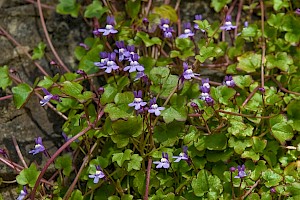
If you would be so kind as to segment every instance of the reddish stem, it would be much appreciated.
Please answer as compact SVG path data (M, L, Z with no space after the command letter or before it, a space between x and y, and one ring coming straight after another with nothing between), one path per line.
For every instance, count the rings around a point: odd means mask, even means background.
M13 37L0 26L0 30L2 34L16 46L18 47L22 47L22 45L16 41ZM35 65L42 73L43 74L46 76L49 76L49 74L44 70L42 66L40 66L37 62L33 61L33 62ZM30 54L26 51L24 51L24 53L31 61L32 59L32 58Z
M65 65L58 55L52 43L48 33L44 18L41 4L40 0L37 0L38 7L40 18L41 23L43 28L46 39L51 50L59 64L66 72L70 72L70 71Z
M147 172L146 181L146 185L144 197L144 200L148 200L149 189L150 177L151 167L152 163L152 159L149 159L148 161Z
M60 153L64 151L70 144L81 136L83 135L90 130L91 130L91 127L89 126L70 139L53 154L53 155L47 162L43 168L37 179L35 184L33 188L30 196L31 200L33 200L35 199L35 195L37 188L39 185L43 176L46 172L51 163L60 155Z

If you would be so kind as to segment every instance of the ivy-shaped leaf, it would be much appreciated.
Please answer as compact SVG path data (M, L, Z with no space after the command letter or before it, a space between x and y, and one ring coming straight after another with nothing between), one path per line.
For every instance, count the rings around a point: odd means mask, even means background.
M12 88L13 98L15 106L19 109L26 103L30 96L33 90L29 85L25 83L20 83L22 84L19 84L15 87Z
M60 14L64 14L68 15L69 14L73 17L77 17L80 9L80 4L75 2L77 1L75 0L59 0L59 4L57 4L56 8L56 12Z
M9 76L9 70L7 66L2 66L4 67L0 67L0 86L4 91L6 88L6 87L11 85L12 83L12 81L10 77Z
M117 164L121 167L122 167L125 161L129 161L131 157L132 150L128 149L126 149L124 153L117 153L113 154L112 161L113 162L117 162Z
M84 17L87 18L91 18L95 17L99 19L103 16L102 15L108 11L108 8L106 7L102 7L102 3L100 1L96 0L94 0L91 4L87 6L85 11L84 13Z
M34 48L33 52L32 59L35 60L41 59L44 55L44 51L46 47L46 44L42 42L40 42L37 47Z
M30 187L34 187L36 181L40 173L40 171L38 171L35 164L33 163L32 163L29 168L27 168L23 169L20 173L16 178L18 184L23 185L27 185L27 183Z

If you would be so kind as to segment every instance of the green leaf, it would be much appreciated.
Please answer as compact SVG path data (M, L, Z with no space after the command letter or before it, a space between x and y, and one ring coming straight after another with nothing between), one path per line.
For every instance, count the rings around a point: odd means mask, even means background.
M132 112L129 106L127 105L120 106L113 104L107 104L104 110L107 114L108 113L110 118L114 121L120 119L126 119L132 115Z
M271 15L268 20L267 23L271 26L277 28L275 29L280 29L283 23L283 18L285 15L285 13L277 13L279 14L274 15L276 14L271 14Z
M252 136L254 128L249 124L248 123L244 123L241 121L233 119L232 119L228 122L230 123L230 127L228 128L228 132L237 137L242 139L248 136Z
M140 11L141 5L141 0L130 0L126 2L125 6L127 14L133 19L137 18L138 15Z
M227 145L227 138L225 134L226 133L221 133L217 134L213 134L206 136L204 140L206 148L210 150L222 150L226 149Z
M34 48L32 58L34 60L41 59L44 55L44 51L46 47L46 44L42 42L40 42L37 47Z
M18 85L17 86L12 88L13 98L15 106L19 109L27 102L33 90L30 86L25 83L22 83Z
M225 105L228 105L230 100L236 93L236 91L232 88L230 88L226 86L220 86L218 87L212 87L211 90L211 96L219 102Z
M267 68L272 69L276 67L279 69L281 69L283 71L288 71L291 64L293 64L293 59L285 52L278 52L274 55L270 55L270 54L266 56L266 60L267 60L266 64Z
M98 44L101 42L98 37L94 42L94 44L92 48L83 56L82 57L79 63L78 68L84 71L88 74L90 74L95 73L99 71L99 67L95 66L94 63L95 62L99 61L99 52L102 52L104 48L105 47L101 44Z
M258 32L258 28L256 24L252 24L250 25L242 30L241 36L245 38L251 37L255 37L256 36Z
M20 173L16 178L18 184L23 185L27 185L27 183L30 187L34 187L36 181L40 173L37 169L35 164L33 163L32 163L29 168L27 168L23 169Z
M128 107L128 104L132 102L134 98L134 96L132 92L126 92L122 93L118 93L115 95L114 102L117 104L126 104Z
M184 96L180 96L176 94L175 94L171 97L170 104L171 102L171 106L170 107L165 109L162 113L163 118L166 123L169 123L173 121L174 120L181 121L185 121L187 118L187 110L185 104L186 104L186 100Z
M41 80L38 84L39 87L42 87L47 89L51 87L53 84L54 83L51 77L47 76L44 76L44 80Z
M209 30L211 26L207 20L194 20L195 23L198 24L199 28L202 30L208 31Z
M288 104L286 109L287 109L288 120L289 119L293 121L293 122L292 126L294 130L299 131L300 131L300 107L299 105L300 101L293 101Z
M111 196L107 199L110 200L120 200L120 198L119 197L114 195L115 196Z
M252 137L253 143L253 148L254 152L259 153L263 153L263 151L265 148L267 144L267 140L257 137Z
M134 177L133 184L134 187L138 189L137 190L140 195L144 195L145 189L146 176L144 172L142 171L138 171L135 175Z
M299 21L300 21L298 17L291 15L285 15L282 24L282 29L288 32L285 35L284 39L289 42L292 43L294 43L299 42L300 38L300 25Z
M242 75L238 76L234 76L233 79L236 85L242 89L246 88L244 87L248 87L252 84L253 80L251 76L249 75Z
M161 17L159 18L169 19L171 22L176 23L178 19L176 12L174 8L168 5L162 5L159 7L154 7L154 13L158 14Z
M145 56L141 57L140 56L139 63L144 66L145 70L145 73L148 74L155 65L155 64L157 60L153 58L149 57L143 57Z
M0 86L4 91L6 88L6 87L11 85L12 83L12 81L10 77L9 76L9 70L7 66L2 66L4 67L0 67Z
M162 124L155 126L153 133L153 137L156 142L160 143L164 146L173 146L178 139L178 135L179 133L183 128L183 124L175 121L168 124Z
M63 170L63 173L65 176L69 176L72 170L72 159L71 154L66 154L62 156L60 156L58 157L55 162L55 168L60 169L58 170Z
M273 0L273 7L275 11L278 11L283 8L288 8L289 6L289 2L285 0Z
M161 45L161 41L158 37L154 37L150 39L148 34L144 32L139 32L135 35L140 38L141 38L146 46L147 47L154 46L152 45L158 44L156 45Z
M252 141L249 139L248 138L243 140L236 139L235 137L230 137L228 141L228 146L235 149L233 150L238 154L242 154L247 147L251 147L252 145Z
M62 101L57 104L57 110L63 113L69 110L70 109L81 109L83 108L82 105L78 105L78 101L74 100L76 99L70 98L60 98L61 100Z
M201 197L205 195L209 190L210 186L208 181L208 177L209 175L207 171L203 169L202 171L201 169L197 175L197 178L194 178L192 182L192 186L194 194L199 197Z
M102 7L102 3L100 1L96 0L94 0L91 4L87 6L85 11L84 13L84 17L87 18L91 18L95 17L99 19L103 16L102 15L108 11L108 8L106 7Z
M114 143L116 143L119 148L125 147L128 144L130 136L131 137L137 137L142 133L143 129L143 122L142 118L138 116L139 117L130 116L132 117L128 117L127 121L123 120L119 120L114 122L112 122L112 128L114 132L114 133L111 137Z
M124 153L117 153L113 154L112 161L113 162L117 162L117 163L121 168L123 165L123 164L126 160L129 161L131 157L132 150L128 149L126 149Z
M237 68L242 70L248 73L251 73L256 71L256 69L260 68L261 64L261 54L254 53L252 52L248 52L237 58L239 62L237 66Z
M143 158L137 154L133 154L131 157L131 158L128 164L127 171L129 172L134 169L135 170L140 170L141 168L141 164L143 160Z
M251 170L250 177L251 179L256 181L257 180L260 178L261 178L261 173L267 170L266 163L266 161L260 160L256 163L258 165L256 165L254 170Z
M110 84L108 84L104 86L104 92L101 96L101 97L100 101L102 105L106 105L105 104L113 102L114 99L118 91L117 88L116 88Z
M59 0L59 4L57 4L56 8L56 12L60 14L64 14L66 15L70 14L73 17L77 17L80 9L80 4L76 3L76 0Z
M241 158L249 158L253 160L254 162L258 161L260 157L259 154L258 154L251 149L252 150L246 151L244 151L241 156Z
M221 161L226 162L230 159L234 152L232 149L226 149L223 151L211 151L207 150L206 153L207 161L210 162L216 162Z
M266 171L262 173L262 177L266 182L265 181L265 186L269 188L274 186L279 185L279 184L283 179L284 178L280 175L276 173L270 169L266 170Z
M231 3L231 0L212 0L211 3L211 7L213 7L216 12L220 12L221 10L222 9L223 9L225 5Z
M122 200L133 200L133 197L135 196L128 194L126 194L122 196L121 199Z
M143 121L141 117L137 116L137 117L132 116L128 118L127 121L123 120L119 120L112 123L112 127L116 134L132 136L133 137L137 137L142 133L143 129Z
M83 200L82 192L80 190L76 189L72 192L70 199L71 200Z
M95 166L99 165L100 167L104 169L105 168L107 167L110 162L111 161L107 159L109 158L105 158L101 156L97 156L97 158L90 161L89 164L91 168L94 171L90 171L90 173L96 173L96 168Z
M279 122L281 123L277 123L272 126L271 129L272 132L274 137L282 144L283 144L287 141L292 139L294 135L293 130L291 126L285 122Z
M175 42L176 46L179 50L183 51L193 48L194 44L193 43L190 39L186 38L176 38Z
M170 74L170 70L166 67L157 67L153 68L150 72L150 77L149 75L150 80L154 83L152 84L158 84L156 85L162 84L164 83Z
M76 82L65 81L62 85L61 91L67 95L71 96L75 98L78 98L81 94L82 89L83 91L83 86L80 84Z

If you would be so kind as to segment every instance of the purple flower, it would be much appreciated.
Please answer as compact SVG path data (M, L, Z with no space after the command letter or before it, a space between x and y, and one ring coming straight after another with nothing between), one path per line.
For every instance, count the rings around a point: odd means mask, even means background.
M144 67L140 64L139 64L138 60L139 58L138 54L134 53L136 54L131 55L131 60L129 65L124 68L124 71L128 71L128 69L130 73L133 72L140 71L138 72L144 71Z
M45 106L51 99L54 100L61 102L59 101L61 101L58 95L54 95L50 93L47 89L43 88L42 89L45 95L43 99L41 100L40 101L41 106Z
M126 59L130 57L130 52L126 49L124 41L117 41L116 44L116 46L119 48L114 51L119 54L119 61L124 61L122 60Z
M114 17L107 16L107 23L105 27L106 28L102 28L97 30L99 33L103 33L104 36L111 34L114 34L118 32L118 31L114 29L115 22Z
M86 71L81 70L77 70L76 73L83 76L84 77L86 77L88 75L84 72Z
M231 20L231 15L227 15L226 17L225 24L219 28L222 30L229 31L237 28L237 26L232 25Z
M241 179L247 176L246 172L245 171L245 165L241 165L243 166L237 166L238 174L238 175L233 178L240 178Z
M109 60L108 57L108 53L106 52L100 52L100 59L101 57L100 62L94 62L94 65L98 67L102 67L106 65L107 61Z
M20 192L19 197L18 195L17 200L23 200L28 194L28 192L25 186L23 186L23 188Z
M141 79L145 82L147 83L149 79L147 75L142 71L141 72L137 72L136 76L134 80L135 81L139 80L140 79Z
M169 27L170 20L168 19L161 19L159 27L162 31L167 31L165 30L169 29L170 25Z
M0 149L0 153L3 157L8 158L8 155L5 149L1 148Z
M86 44L82 43L80 43L79 46L80 46L84 48L86 49L84 50L89 50L89 48Z
M225 79L224 84L229 87L235 87L235 83L233 79L232 80L232 76L225 76Z
M210 78L203 78L201 79L202 85L203 87L210 88L209 79Z
M165 29L167 30L163 32L165 33L163 33L165 38L172 38L173 36L174 30L171 26L171 28Z
M143 17L143 21L142 19L143 24L147 25L145 26L149 25L149 20L145 17L144 19Z
M168 158L168 154L163 152L162 153L162 157L160 161L156 161L152 163L155 164L157 164L156 168L169 168L170 166L170 164Z
M199 76L199 74L195 73L193 73L192 69L190 69L189 70L188 65L185 61L183 64L184 71L182 75L184 79L190 79L196 76Z
M178 162L182 160L184 160L188 161L189 159L187 151L188 146L187 148L187 146L183 146L183 152L180 153L179 156L174 156L172 157L177 159L173 162Z
M294 12L295 14L300 15L300 8L297 8Z
M153 113L157 116L158 116L162 113L159 111L166 109L163 107L159 107L156 103L156 99L154 96L154 98L150 100L150 108L148 110L149 113Z
M147 103L142 100L142 92L140 89L137 93L137 91L134 91L134 97L135 97L133 102L129 104L128 105L128 106L133 107L135 107L135 110L140 110L140 108L147 105Z
M169 26L170 21L168 20L170 19L161 19L161 21L159 27L162 31L165 38L172 38L174 30L173 28Z
M272 187L270 190L270 192L274 194L275 192L276 194L276 188Z
M235 167L231 167L229 168L230 172L235 172L236 170L236 168Z
M194 35L194 34L191 29L191 23L187 22L189 23L185 23L184 26L184 33L179 36L178 38L184 38L193 37Z
M201 99L204 100L209 97L210 97L209 92L210 92L210 88L205 86L200 86L200 90L202 91L201 95Z
M258 89L261 93L265 93L265 88L263 87L261 87Z
M89 178L93 178L94 180L93 179L94 184L97 184L99 181L99 179L105 178L105 175L101 169L101 168L98 164L96 167L96 172L95 174L91 174L90 173Z
M114 70L120 69L118 68L120 67L116 64L115 60L116 56L116 53L112 52L113 53L107 53L107 55L105 54L106 52L101 52L100 54L102 53L102 56L100 56L104 58L99 62L97 62L93 63L97 66L99 66L100 69L105 69L106 74L107 73L111 73L113 69Z
M43 138L39 137L35 139L35 142L36 144L33 150L31 150L28 152L34 155L39 153L42 152L44 153L46 149L45 148L42 143L42 139Z
M213 106L214 104L214 99L210 96L209 96L205 98L205 102L206 102L208 106Z

